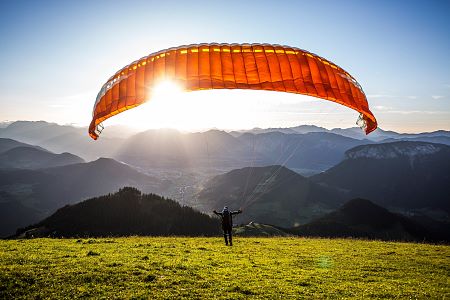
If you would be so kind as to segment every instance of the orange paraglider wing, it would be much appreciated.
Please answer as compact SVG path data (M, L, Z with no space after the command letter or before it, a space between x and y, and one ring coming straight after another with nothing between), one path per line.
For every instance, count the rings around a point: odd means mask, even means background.
M89 134L93 139L97 139L102 129L101 122L119 113L137 106L148 100L152 89L155 85L163 80L170 80L174 81L187 91L192 91L208 89L244 89L267 90L303 94L329 100L346 106L360 112L360 124L367 134L377 128L377 122L368 105L366 97L360 85L350 74L338 66L327 60L307 51L292 47L266 44L196 44L167 49L142 58L121 69L104 84L97 97L93 110L93 118L89 128Z

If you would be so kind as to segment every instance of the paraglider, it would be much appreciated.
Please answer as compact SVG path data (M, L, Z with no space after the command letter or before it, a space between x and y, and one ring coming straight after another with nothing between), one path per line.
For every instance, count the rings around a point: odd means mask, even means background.
M167 49L151 54L131 63L118 71L108 79L99 92L93 108L93 117L89 127L89 134L93 139L97 139L103 128L101 122L115 115L144 103L151 97L152 87L164 80L170 80L175 82L186 91L192 91L210 89L243 89L266 90L302 94L332 101L348 107L360 113L359 124L368 134L377 128L377 122L369 107L366 97L359 83L347 72L335 64L317 55L301 49L293 47L267 44L195 44Z

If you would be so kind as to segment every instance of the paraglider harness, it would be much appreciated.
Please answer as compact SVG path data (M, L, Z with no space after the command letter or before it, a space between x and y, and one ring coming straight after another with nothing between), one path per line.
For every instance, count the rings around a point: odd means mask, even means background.
M232 229L232 216L229 210L223 210L222 213L222 228L224 231L228 229Z

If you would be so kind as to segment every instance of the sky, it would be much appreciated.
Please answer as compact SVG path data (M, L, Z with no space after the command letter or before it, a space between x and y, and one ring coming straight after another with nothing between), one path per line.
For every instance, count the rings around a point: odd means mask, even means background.
M267 43L287 45L304 49L324 57L342 67L356 78L365 91L372 111L376 115L380 128L402 132L419 132L450 129L450 1L197 1L18 1L0 1L0 121L29 120L44 120L61 124L89 125L96 96L104 82L120 68L139 58L160 50L185 44L209 42L238 43ZM256 127L284 127L309 124L330 128L355 126L358 113L334 103L305 96L273 92L229 90L182 93L170 84L148 103L107 120L104 125L123 124L144 129L170 127L187 130L198 130L212 127L222 129L240 129Z

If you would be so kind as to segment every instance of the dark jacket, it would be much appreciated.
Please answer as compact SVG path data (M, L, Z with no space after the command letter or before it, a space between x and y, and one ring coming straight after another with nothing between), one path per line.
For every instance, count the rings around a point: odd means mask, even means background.
M242 212L241 210L235 211L230 211L225 209L221 211L223 212L217 212L216 210L212 211L217 215L221 216L222 225L222 229L225 230L231 230L233 225L232 216L238 214Z

